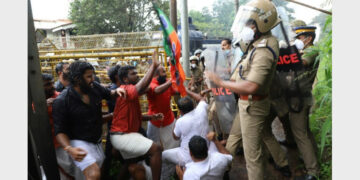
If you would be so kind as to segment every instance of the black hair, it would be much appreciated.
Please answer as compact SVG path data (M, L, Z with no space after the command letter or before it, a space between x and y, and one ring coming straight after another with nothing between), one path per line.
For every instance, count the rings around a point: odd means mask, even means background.
M225 42L229 45L231 45L232 41L230 39L226 38L222 39L222 41L227 41Z
M124 83L123 78L126 78L127 77L130 70L136 69L135 66L127 65L125 66L120 67L118 71L118 75L119 81L123 84L125 84L125 81Z
M116 66L111 67L108 71L107 73L109 78L110 78L111 82L115 84L116 84L116 77L118 74L118 72L121 66L120 65L116 65Z
M52 81L53 80L53 76L51 74L43 73L42 72L42 77L43 81Z
M58 74L58 73L63 71L63 65L66 64L70 64L65 62L61 62L57 64L55 68L56 74Z
M208 154L208 149L206 141L203 137L196 135L194 135L190 140L188 144L189 148L189 149L192 154L196 159L200 159L201 160L207 158Z
M186 97L180 98L177 103L177 105L180 111L184 114L185 114L193 110L194 108L194 104L191 98L187 96Z
M70 64L69 69L69 79L71 83L73 85L77 83L77 81L81 79L86 70L94 70L94 68L90 63L81 61L77 61L75 62Z

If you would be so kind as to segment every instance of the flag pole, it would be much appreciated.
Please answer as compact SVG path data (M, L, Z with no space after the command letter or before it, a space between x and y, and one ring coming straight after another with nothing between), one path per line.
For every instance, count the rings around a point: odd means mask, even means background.
M181 43L182 49L182 53L183 68L185 71L185 73L186 77L190 77L190 73L189 66L190 68L189 61L189 38L188 31L189 33L188 20L188 15L187 0L182 0L181 19L181 39L182 45ZM186 81L185 82L186 84Z

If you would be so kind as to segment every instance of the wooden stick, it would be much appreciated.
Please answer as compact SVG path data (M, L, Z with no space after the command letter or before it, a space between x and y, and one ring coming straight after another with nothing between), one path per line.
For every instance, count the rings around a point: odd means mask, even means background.
M309 8L320 11L321 12L331 15L332 15L332 12L328 11L318 8L305 4L294 0L284 0L286 1L295 3Z

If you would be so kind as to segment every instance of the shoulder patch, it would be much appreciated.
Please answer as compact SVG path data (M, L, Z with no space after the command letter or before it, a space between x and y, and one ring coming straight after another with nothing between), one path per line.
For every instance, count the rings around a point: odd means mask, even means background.
M262 47L266 47L267 41L267 39L264 39L262 40L255 46L261 48Z

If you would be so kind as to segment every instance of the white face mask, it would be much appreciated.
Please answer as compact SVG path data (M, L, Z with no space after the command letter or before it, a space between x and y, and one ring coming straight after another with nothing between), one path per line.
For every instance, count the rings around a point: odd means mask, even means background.
M231 52L231 49L226 49L225 51L224 49L224 54L227 56L229 56Z
M241 40L246 43L250 43L254 38L255 33L252 29L248 27L244 27L244 28L239 35Z
M303 50L305 46L303 41L302 41L298 39L297 38L294 42L294 43L298 50Z
M192 68L196 68L196 64L191 64L191 66Z

